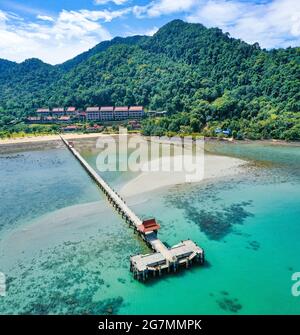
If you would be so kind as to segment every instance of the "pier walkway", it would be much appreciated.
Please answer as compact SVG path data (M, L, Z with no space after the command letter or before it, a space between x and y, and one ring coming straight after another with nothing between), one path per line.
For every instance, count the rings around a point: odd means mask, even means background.
M70 143L62 137L61 138L62 140L67 147L77 159L89 174L103 191L112 203L127 217L137 229L143 222L126 204L122 198L110 187L88 163Z
M185 240L169 249L157 236L157 230L161 227L156 223L155 219L145 220L140 219L128 206L119 194L110 187L88 163L73 146L73 145L61 136L59 136L66 146L104 193L107 197L109 201L113 206L134 229L154 252L150 254L132 256L130 259L130 269L133 273L135 278L139 280L146 280L150 272L154 277L157 272L160 276L163 270L167 270L169 273L171 269L175 272L180 265L184 265L187 267L195 261L200 264L204 263L204 250L191 240Z

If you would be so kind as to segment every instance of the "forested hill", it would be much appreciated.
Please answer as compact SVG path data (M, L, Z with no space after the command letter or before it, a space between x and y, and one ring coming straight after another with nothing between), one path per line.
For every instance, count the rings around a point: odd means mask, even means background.
M83 108L89 105L144 105L147 109L167 110L169 114L167 118L145 121L143 133L160 135L169 132L201 132L210 135L216 127L231 128L235 136L244 136L252 138L278 138L295 139L300 138L300 47L267 51L260 48L258 44L250 45L240 40L234 39L217 28L206 29L202 24L191 24L176 20L164 26L152 37L140 36L125 38L116 38L108 42L103 42L90 50L61 65L52 66L35 59L28 60L20 64L0 60L0 127L7 128L9 123L33 112L37 107L44 106L72 105Z
M82 62L86 60L92 56L100 52L106 51L108 48L114 45L122 44L127 45L134 45L141 41L141 40L145 38L145 36L131 36L126 38L116 37L114 38L110 41L105 41L97 45L91 49L79 55L72 59L58 66L62 69L67 71L75 67Z

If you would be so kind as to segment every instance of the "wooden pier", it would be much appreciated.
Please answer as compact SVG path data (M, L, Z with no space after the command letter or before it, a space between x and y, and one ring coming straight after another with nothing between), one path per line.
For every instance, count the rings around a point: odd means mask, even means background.
M180 266L189 267L192 263L204 264L204 250L191 240L185 240L169 249L157 236L157 232L160 227L154 219L144 220L140 219L127 205L120 195L111 188L88 163L70 143L61 136L62 141L104 193L112 205L133 228L145 242L154 252L149 254L132 256L130 259L130 270L136 279L145 281L151 275L153 276L160 275L164 272L177 271Z

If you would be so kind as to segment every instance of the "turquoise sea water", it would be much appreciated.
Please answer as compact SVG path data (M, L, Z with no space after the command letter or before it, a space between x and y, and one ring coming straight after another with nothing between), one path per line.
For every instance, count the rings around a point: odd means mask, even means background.
M291 295L291 275L300 269L300 147L258 144L233 144L220 142L207 144L206 149L210 152L246 159L250 162L242 174L200 184L179 185L126 199L130 206L142 217L156 217L161 225L160 236L169 246L189 237L205 249L207 261L205 267L197 267L142 284L133 280L129 268L129 256L147 251L146 247L111 208L101 193L67 150L61 146L43 151L31 151L0 155L0 271L6 275L7 281L6 297L0 297L0 313L67 314L247 314L300 314L300 299ZM103 173L104 177L117 189L136 175L129 173ZM94 166L97 152L88 147L92 144L75 143L87 160Z

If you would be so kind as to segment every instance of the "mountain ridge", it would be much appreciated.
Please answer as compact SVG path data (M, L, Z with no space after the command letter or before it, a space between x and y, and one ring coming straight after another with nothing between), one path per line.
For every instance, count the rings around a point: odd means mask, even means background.
M203 28L206 30L217 31L224 35L228 37L228 33L223 33L220 28L207 28L200 23L187 23L180 19L174 19L160 28L153 36L141 35L136 35L125 37L116 36L110 40L106 40L101 42L97 44L93 47L88 50L81 53L72 58L65 61L61 63L54 65L47 63L38 58L32 57L34 58L27 58L21 62L17 62L2 58L0 58L0 63L4 61L5 62L17 65L20 65L29 60L35 59L41 61L42 63L56 67L63 67L70 62L78 59L86 60L88 57L93 55L98 52L105 51L107 48L116 44L126 44L128 45L133 44L137 41L143 39L149 39L154 36L157 36L157 34L162 32L165 29L169 29L170 27L174 28L174 27L178 28L178 25L184 27L184 25L195 25ZM250 46L252 45L239 39L231 38L234 40L240 41ZM258 42L254 44L259 46ZM76 65L78 64L76 61ZM68 69L70 68L66 66Z
M278 138L283 133L299 126L299 80L300 48L275 49L269 51L260 48L258 44L251 45L225 34L218 28L207 28L200 24L190 24L177 19L165 25L152 36L135 36L104 41L87 51L62 64L53 66L36 59L30 59L20 64L10 62L0 61L0 120L0 127L5 128L8 120L21 119L33 113L36 108L42 106L72 105L83 108L89 105L143 105L148 109L167 110L169 114L169 121L161 120L166 123L158 126L147 124L148 133L168 131L180 131L181 127L186 126L188 130L199 131L219 125L248 133L258 133L264 137L268 136ZM192 128L191 123L196 124L195 119L199 125ZM181 120L182 113L189 115Z

